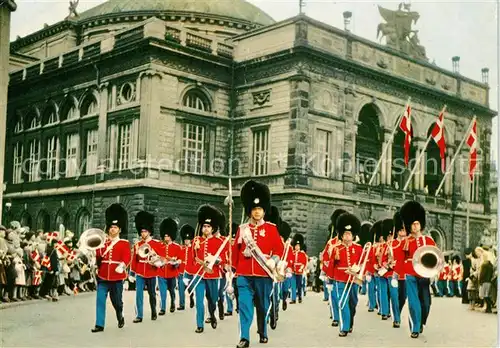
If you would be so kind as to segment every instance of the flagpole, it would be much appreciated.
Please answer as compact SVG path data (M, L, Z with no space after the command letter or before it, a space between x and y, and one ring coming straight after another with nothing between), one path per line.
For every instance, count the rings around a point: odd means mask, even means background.
M430 142L430 141L432 138L432 133L428 138L424 146L422 151L417 159L417 160L403 189L403 191L406 191L412 179L412 178L420 164L420 162L423 156L425 155L427 147Z
M396 124L393 130L389 140L385 145L381 154L381 156L378 162L374 172L368 184L370 187L376 175L387 152L389 147L392 143L397 130L399 128L401 120L405 113L411 101L411 97L409 97L404 107L403 113L401 113L397 120Z
M469 225L470 217L469 218L470 212L470 196L471 194L470 189L471 191L470 184L469 183L469 187L468 194L466 202L467 206L466 213L466 247L469 247L470 235Z
M457 148L456 152L445 173L441 182L436 191L435 196L436 197L437 197L446 179L447 175L451 173L453 168L454 163L456 160L468 136L476 118L476 116L473 116L473 118L458 148Z

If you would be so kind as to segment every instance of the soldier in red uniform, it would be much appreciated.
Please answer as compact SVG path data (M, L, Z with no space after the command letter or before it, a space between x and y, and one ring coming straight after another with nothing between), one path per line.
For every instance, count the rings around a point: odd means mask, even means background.
M394 214L393 221L395 234L397 239L393 241L394 265L394 273L396 273L398 277L398 290L399 312L401 313L402 310L406 301L406 295L405 276L404 267L406 255L403 249L405 239L407 235L403 225L399 211Z
M230 275L232 276L231 283L232 281L231 287L234 293L228 293L227 286L225 293L227 306L227 310L225 316L233 316L233 300L236 300L236 312L239 313L238 298L238 291L236 283L237 275L233 273L231 269L229 264L226 265L227 270L226 271L226 276L231 270ZM230 249L234 245L235 239L236 234L238 229L238 224L233 222L231 225L231 244ZM230 251L229 247L226 251L226 259L231 262ZM225 230L229 231L229 224ZM229 279L228 277L226 281Z
M130 263L131 259L131 254L129 242L119 238L120 232L127 227L127 211L119 204L113 204L105 211L106 221L106 229L108 233L108 238L102 248L96 250L96 261L98 266L97 283L96 320L95 326L91 331L94 333L103 331L105 325L106 303L107 296L109 291L112 304L115 309L119 328L123 327L125 323L123 315L123 303L122 299L123 291L123 281L127 276L126 270Z
M293 274L294 256L292 247L291 242L288 245L287 249L284 249L282 259L286 261L287 263L285 280L281 283L281 291L282 309L286 312L287 306L287 300L291 286L292 281L294 281ZM289 238L291 233L291 228L287 222L281 221L279 232L281 236L284 246L286 242ZM285 260L285 253L287 254Z
M135 216L135 226L141 238L139 242L134 245L131 270L136 274L136 317L133 322L136 323L141 323L143 318L143 309L144 287L147 286L151 311L151 320L157 320L156 303L156 280L159 273L159 269L162 265L160 257L162 247L160 242L151 238L154 228L154 216L148 212L142 211ZM145 250L148 250L147 255L141 255Z
M256 258L258 254L253 252L248 247L248 243L261 251L264 258L271 258L277 263L283 253L283 244L276 226L263 220L265 213L270 211L271 197L269 189L266 185L250 180L243 185L240 194L246 215L250 218L249 222L239 227L232 253L232 266L236 268L240 317L240 341L237 346L238 348L249 347L250 337L250 328L254 315L253 310L254 302L261 307L261 313L267 313L270 303L270 297L273 286L272 271L268 268L264 269ZM264 321L263 327L258 327L260 338L260 343L268 343L267 326ZM261 326L260 321L257 326Z
M160 226L160 235L163 241L160 257L165 258L166 264L160 269L160 273L158 278L160 295L160 316L165 315L167 298L167 289L170 295L170 311L172 314L175 310L175 290L179 267L182 257L182 250L180 245L175 242L177 235L178 226L176 221L172 218L168 218L163 220Z
M225 245L222 239L216 237L212 234L219 229L223 220L218 209L209 205L203 205L198 210L198 225L201 228L202 236L196 236L193 241L192 250L194 257L194 262L198 268L194 280L196 303L196 318L197 326L196 333L202 333L204 330L204 317L205 313L204 300L206 294L210 318L210 322L213 329L217 329L217 320L215 316L216 305L218 298L218 292L220 280L222 276L221 269L224 265L225 259L224 249Z
M400 212L403 223L406 230L411 232L410 237L406 240L404 248L406 252L405 272L406 276L406 291L409 305L411 338L418 338L420 333L422 333L430 310L430 282L429 278L424 278L415 271L412 260L417 249L423 246L435 246L435 243L431 237L422 234L425 228L426 219L425 214L425 210L420 203L413 201L409 201L402 206Z
M295 234L292 243L294 250L293 256L294 260L293 267L293 272L294 276L292 281L292 299L290 304L295 304L298 296L299 303L302 303L302 299L303 283L304 274L307 268L308 256L304 250L305 246L304 239L303 235L299 234Z
M451 272L451 268L449 264L448 257L445 257L445 264L438 276L437 287L437 297L442 297L446 294L448 294L448 284Z
M179 305L178 310L185 310L185 297L186 287L193 276L196 272L195 266L193 262L193 256L190 252L193 238L194 238L195 232L194 228L188 224L181 226L180 233L183 244L181 247L181 263L179 267L178 283L179 299ZM194 308L194 296L193 293L190 297L190 308Z
M379 243L376 256L377 260L378 286L378 292L381 317L382 320L387 320L390 314L389 299L389 280L388 273L392 278L392 264L389 263L388 256L388 245L387 238L392 233L393 227L392 219L384 219L380 225L380 229L377 229L376 238Z
M357 273L360 271L360 258L363 250L361 246L353 242L360 231L360 222L357 217L349 213L344 213L337 218L336 225L336 229L343 244L335 247L330 261L335 263L336 269L334 276L336 286L336 290L339 297L340 321L340 331L339 336L343 337L347 336L348 332L352 332L355 313L358 300L358 285L354 283L349 292L344 295L348 299L343 302L342 294L348 285L348 281L352 281L352 277L346 272Z

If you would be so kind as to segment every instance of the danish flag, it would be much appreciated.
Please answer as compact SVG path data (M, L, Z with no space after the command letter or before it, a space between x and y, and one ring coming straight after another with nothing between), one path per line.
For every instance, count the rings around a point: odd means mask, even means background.
M435 124L432 130L432 131L431 135L438 146L440 151L441 163L441 167L443 174L445 171L445 158L446 146L444 132L444 115L445 109L444 107L439 116L438 120Z
M77 255L77 252L75 250L71 250L67 256L67 260L68 262L72 262L76 259Z
M49 271L52 269L51 266L50 257L46 255L45 255L42 260L41 265L42 266L46 267Z
M59 233L57 232L50 232L52 233L47 233L46 238L46 242L49 244L54 240L58 239L59 235Z
M399 126L401 130L405 133L405 140L404 145L405 155L404 159L405 161L405 165L408 166L410 149L412 136L411 117L411 106L408 104L405 109L404 113Z
M59 240L55 245L54 247L60 254L64 256L65 255L69 253L70 251L69 247L65 245L62 241Z
M469 155L469 175L471 180L473 180L474 174L477 164L477 147L478 143L477 138L477 122L474 118L471 129L467 139L467 144L470 148Z
M35 272L35 277L33 279L32 285L35 286L37 286L41 284L42 276L43 272L38 270L36 271Z
M35 250L31 252L31 257L34 262L38 262L39 263L41 258L39 253L37 249L35 249Z

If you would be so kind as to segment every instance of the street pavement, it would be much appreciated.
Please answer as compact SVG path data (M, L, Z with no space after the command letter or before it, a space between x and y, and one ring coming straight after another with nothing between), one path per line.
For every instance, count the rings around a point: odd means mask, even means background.
M122 329L118 329L113 309L108 299L106 330L95 334L89 331L94 326L95 310L95 293L62 298L59 302L35 301L25 305L0 309L0 347L203 347L235 347L239 339L238 316L228 317L223 321L219 321L216 331L206 324L204 333L200 334L195 333L195 309L187 309L181 312L169 313L155 321L150 320L149 304L145 292L145 317L142 323L133 325L134 313L134 292L124 292L126 326ZM281 311L277 329L273 331L269 328L269 341L267 347L411 347L497 347L497 315L468 311L467 306L461 304L459 298L434 298L428 323L423 334L417 339L409 338L407 304L403 312L403 326L394 330L390 321L383 321L374 313L367 313L366 296L361 295L353 333L344 338L338 337L338 329L330 326L327 303L322 301L320 294L308 292L302 304L289 305L286 312ZM255 325L252 329L251 347L266 347L266 345L259 344Z

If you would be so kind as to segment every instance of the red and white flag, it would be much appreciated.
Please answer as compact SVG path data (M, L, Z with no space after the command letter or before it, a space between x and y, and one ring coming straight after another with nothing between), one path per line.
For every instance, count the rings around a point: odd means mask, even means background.
M467 144L470 148L469 153L469 175L471 180L473 180L474 174L477 164L477 147L478 143L477 138L477 122L474 118L470 132L468 135L467 140Z
M446 159L445 157L446 147L444 131L444 114L445 110L444 107L439 116L438 120L433 127L431 135L438 146L440 150L441 166L442 172L445 173L446 168Z
M73 262L76 258L78 255L76 251L75 250L71 250L68 254L67 257L67 261L69 262Z
M41 265L42 266L46 267L49 271L52 269L51 266L50 257L47 255L46 255L42 258Z
M46 234L46 242L49 244L53 241L58 239L59 237L59 233L57 232L51 232Z
M63 242L59 240L54 246L54 247L62 256L66 256L70 251L70 248L63 243Z
M408 104L405 109L404 113L399 126L401 130L405 133L405 140L404 145L405 155L404 159L405 161L405 165L408 166L412 135L411 118L411 106Z
M32 284L34 286L39 286L41 284L43 272L38 270L36 270L35 273L35 275L33 279Z
M39 253L37 249L35 249L35 250L31 252L31 257L34 262L40 262L40 260L41 258Z

